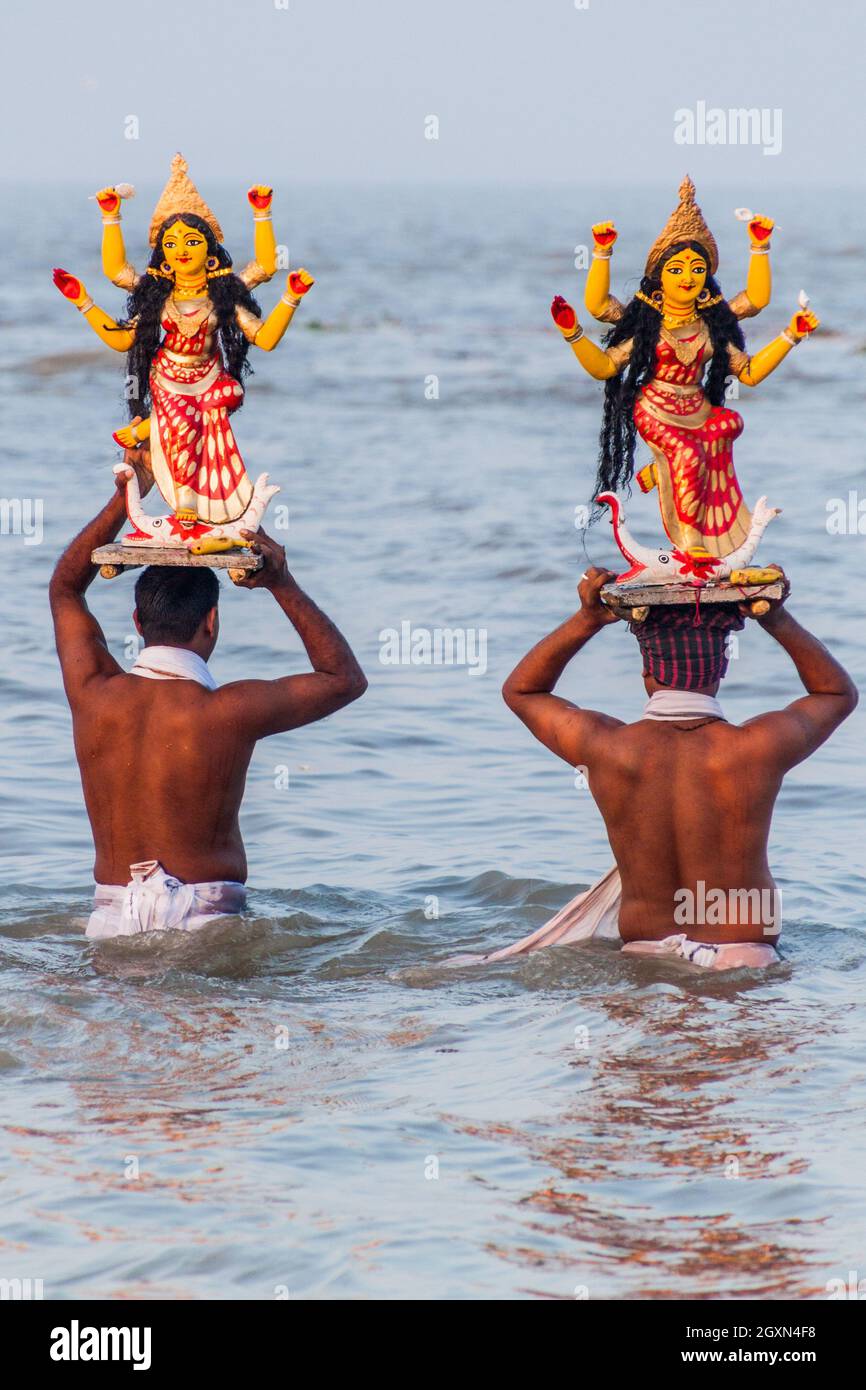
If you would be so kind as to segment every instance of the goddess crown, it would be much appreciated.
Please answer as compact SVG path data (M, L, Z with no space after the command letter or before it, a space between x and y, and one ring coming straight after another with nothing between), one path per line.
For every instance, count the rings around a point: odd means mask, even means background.
M693 240L699 242L708 256L710 272L715 275L718 265L718 250L716 242L705 221L700 208L695 201L695 185L687 174L679 187L679 203L650 250L644 273L649 277L655 273L664 254L670 247L680 242Z
M149 241L151 246L155 245L159 229L167 219L181 216L185 212L198 216L210 226L218 242L222 243L223 233L217 218L202 198L187 172L188 166L183 156L178 152L172 159L170 176L155 207L149 230Z

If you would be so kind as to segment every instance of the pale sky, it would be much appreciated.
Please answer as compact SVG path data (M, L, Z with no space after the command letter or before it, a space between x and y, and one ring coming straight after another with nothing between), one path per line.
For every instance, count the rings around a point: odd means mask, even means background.
M857 184L864 179L866 8L859 0L524 0L160 0L87 0L85 6L44 0L6 7L2 20L5 60L0 104L5 132L2 177L98 184L103 181L163 179L172 153L181 147L197 178L266 176L269 181L437 182L442 181L672 183L687 169L701 186L745 180L811 187L822 182ZM764 154L762 144L697 144L685 150L674 141L675 111L698 112L700 102L707 111L758 108L776 125L777 154ZM438 117L439 139L425 139L425 117Z

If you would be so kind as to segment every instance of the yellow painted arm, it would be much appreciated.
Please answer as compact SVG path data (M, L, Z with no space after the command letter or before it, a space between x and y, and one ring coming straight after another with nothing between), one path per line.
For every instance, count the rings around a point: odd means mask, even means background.
M61 292L82 314L98 337L111 348L119 352L127 352L134 342L135 334L133 329L118 329L116 321L97 305L88 294L84 285L78 278L60 269L54 269L54 283Z
M746 293L751 304L759 311L767 307L770 303L772 290L772 277L769 250L765 252L759 251L753 251L750 257L747 278Z
M114 284L127 290L131 289L135 281L135 271L127 260L121 222L121 200L113 186L99 190L95 197L102 213L102 266L104 275Z
M82 306L83 316L100 339L115 351L122 353L128 352L134 343L135 337L134 331L130 329L119 329L115 320L97 305L91 301L91 307L85 310Z
M612 248L618 235L612 223L607 222L593 225L593 254L585 285L584 298L585 305L589 313L598 320L604 322L611 306L610 285L610 263Z
M757 385L773 372L797 343L814 331L819 322L816 316L810 310L803 310L794 315L786 330L746 361L737 373L738 379L744 384L752 387Z
M606 380L616 375L621 366L607 353L586 337L578 322L573 308L562 297L557 296L550 307L554 321L571 348L580 364L588 374L597 380Z
M287 330L302 299L315 281L303 268L296 272L291 272L287 278L287 291L258 330L252 340L255 345L265 351L272 351L279 343Z
M776 368L792 349L794 343L780 335L748 359L748 364L738 374L738 379L745 385L754 387L766 378Z
M272 277L276 270L276 245L271 210L273 191L270 186L256 185L249 189L247 196L254 213L254 253L255 259L268 280Z
M618 370L612 358L583 333L577 339L568 339L573 352L580 364L589 375L597 380L606 380L616 375Z
M746 293L751 304L759 311L765 308L770 303L772 288L772 279L770 259L770 238L774 225L773 219L763 216L756 216L749 223L749 231L751 252L747 276Z

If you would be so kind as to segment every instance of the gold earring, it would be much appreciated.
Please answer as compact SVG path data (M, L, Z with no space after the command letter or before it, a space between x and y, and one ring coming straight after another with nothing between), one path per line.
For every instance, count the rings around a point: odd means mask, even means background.
M206 261L206 267L208 271L215 272L219 267L219 258L215 255L210 255Z
M648 296L640 290L635 291L635 298L646 304L654 309L659 313L663 313L663 293L659 290L653 292L652 297Z
M163 275L169 278L173 278L173 272L171 266L164 260L161 264L160 269Z

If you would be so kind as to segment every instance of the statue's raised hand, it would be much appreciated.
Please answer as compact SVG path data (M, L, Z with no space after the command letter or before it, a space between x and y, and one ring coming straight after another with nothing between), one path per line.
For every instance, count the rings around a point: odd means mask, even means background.
M810 309L801 307L791 320L788 326L788 331L799 341L809 336L819 325L820 321Z
M80 279L60 268L53 268L53 280L55 285L62 294L77 306L85 302L87 295L86 288Z
M266 185L253 185L247 192L248 201L255 212L263 213L270 211L273 197L273 188Z
M612 247L618 237L618 233L612 221L606 221L591 226L595 249L601 251Z
M287 278L287 287L290 293L296 297L301 297L305 295L315 282L313 277L302 267L298 271L290 272Z
M114 216L119 212L121 204L121 198L114 187L110 186L99 190L94 196L103 215L104 216Z
M754 250L763 248L767 246L775 225L774 219L761 215L754 215L748 223L748 229L751 247Z
M565 337L569 337L578 330L579 325L576 313L572 306L561 296L556 296L553 300L551 306L551 313L555 323Z

